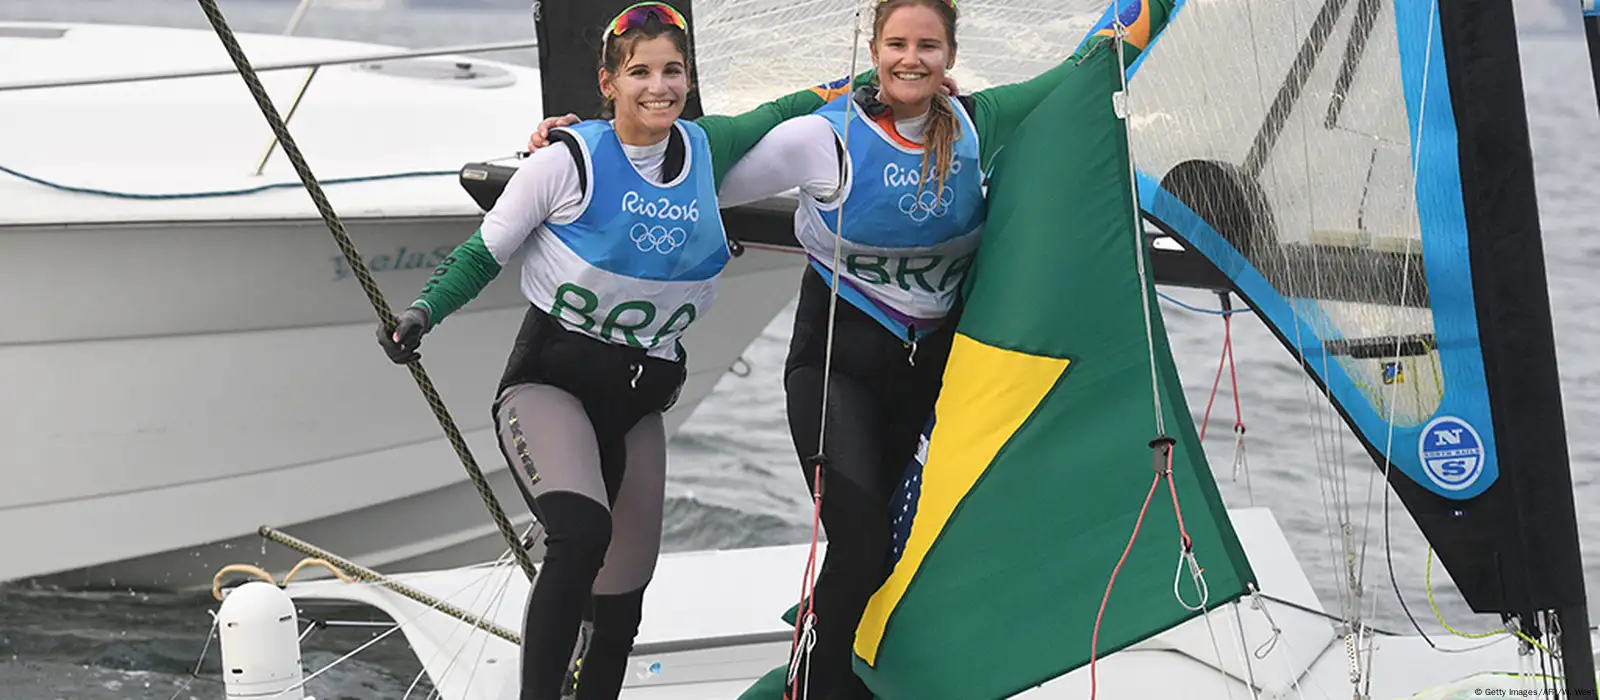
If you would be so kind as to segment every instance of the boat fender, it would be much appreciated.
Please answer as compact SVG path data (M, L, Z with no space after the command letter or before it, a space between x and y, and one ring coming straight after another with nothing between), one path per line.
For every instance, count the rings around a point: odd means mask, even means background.
M282 700L313 700L303 693L301 655L297 610L291 598L279 586L263 581L251 581L226 594L217 614L223 672L227 700L247 700L272 697Z

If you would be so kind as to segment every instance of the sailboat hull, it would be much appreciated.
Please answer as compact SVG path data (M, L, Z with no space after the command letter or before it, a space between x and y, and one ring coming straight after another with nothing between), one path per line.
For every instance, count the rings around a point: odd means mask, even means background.
M256 529L265 524L333 544L356 561L386 569L459 565L497 556L505 545L408 370L389 363L375 342L376 316L320 219L0 228L8 253L0 263L0 276L49 300L13 307L0 327L0 384L13 399L0 407L0 461L12 476L0 499L0 531L23 534L0 563L0 580L36 578L77 587L207 588L218 561L252 560L282 572L294 558L261 556ZM430 334L423 346L423 364L508 514L526 522L526 506L505 474L487 409L526 307L512 268ZM753 249L731 263L717 307L688 333L691 378L667 422L674 432L793 295L799 256ZM474 217L348 219L347 228L390 306L407 304L436 266L478 223Z

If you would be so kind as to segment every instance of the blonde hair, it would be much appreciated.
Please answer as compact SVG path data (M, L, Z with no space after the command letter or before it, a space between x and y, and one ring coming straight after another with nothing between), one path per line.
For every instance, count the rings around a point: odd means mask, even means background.
M931 104L924 134L922 173L919 179L919 196L928 180L931 159L937 184L933 192L942 192L954 158L954 144L960 137L961 130L949 100L936 94ZM887 21L894 12L902 7L919 6L931 9L938 13L944 22L949 49L953 52L956 48L956 25L958 17L955 7L946 0L881 0L876 6L873 25L874 33L872 41L876 43Z

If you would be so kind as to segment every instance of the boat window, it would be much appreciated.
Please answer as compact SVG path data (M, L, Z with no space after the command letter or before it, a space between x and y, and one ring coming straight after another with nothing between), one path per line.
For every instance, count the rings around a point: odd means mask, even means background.
M57 27L25 26L8 26L0 25L0 38L25 38L48 39L58 39L64 36L68 29Z
M378 61L359 64L357 69L377 74L477 88L500 88L512 86L516 81L515 76L504 68L461 60L439 59L408 59L404 60Z

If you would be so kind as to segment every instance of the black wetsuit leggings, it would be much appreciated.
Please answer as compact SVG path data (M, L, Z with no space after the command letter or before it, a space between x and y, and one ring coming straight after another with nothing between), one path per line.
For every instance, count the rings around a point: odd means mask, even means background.
M842 299L837 304L825 438L821 517L827 538L826 555L814 587L817 640L810 658L810 669L797 677L795 696L818 700L871 700L872 695L852 670L854 633L865 605L890 572L892 529L889 506L934 408L954 333L955 317L947 319L940 330L918 341L915 351L869 316ZM831 290L819 273L809 265L804 273L785 373L788 419L808 487L814 488L811 457L817 454Z
M644 592L653 575L661 541L666 451L662 412L672 404L684 378L683 364L645 357L641 351L607 344L558 327L540 311L531 310L511 356L494 411L501 447L528 504L544 528L547 549L528 599L523 631L520 700L557 700L563 691L586 609L592 614L593 629L578 675L577 700L616 700L641 619Z

